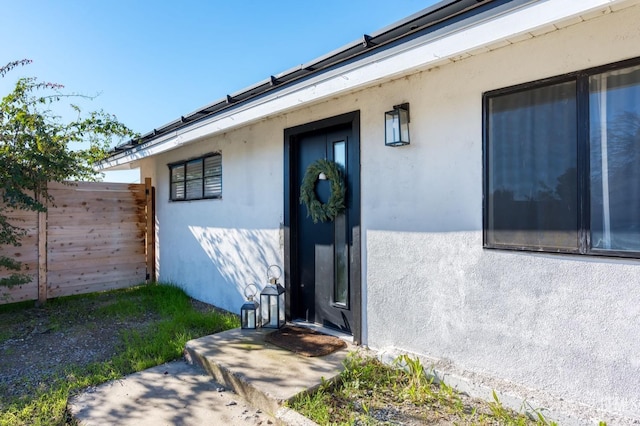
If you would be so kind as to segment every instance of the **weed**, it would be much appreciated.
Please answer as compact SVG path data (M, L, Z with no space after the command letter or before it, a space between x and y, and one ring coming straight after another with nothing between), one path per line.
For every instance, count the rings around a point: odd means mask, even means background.
M543 414L544 408L536 408L538 409L533 408L529 402L525 400L522 404L521 411L525 412L530 419L537 421L538 424L548 426L557 426L557 422L550 421L549 422Z
M540 421L535 422L502 406L496 395L494 402L490 404L469 398L464 398L453 388L444 383L434 384L432 379L418 359L404 355L397 358L390 367L373 358L365 357L354 353L348 356L344 363L344 369L338 380L332 385L324 384L316 394L298 397L291 402L289 406L322 425L351 425L402 424L404 420L413 424L417 421L427 424L440 422L445 418L452 424L496 424L517 426L533 424L548 425ZM374 412L397 416L392 419L378 420ZM392 406L396 406L395 410L388 410Z
M296 405L298 404L305 407L307 416L314 418L316 422L326 424L330 423L331 417L331 413L329 401L329 395L324 387L322 385L317 391L312 394L304 393L297 397Z
M489 403L489 407L494 418L502 424L518 426L525 425L529 423L529 418L522 416L523 417L514 418L511 411L503 406L496 393L493 389L492 396L494 401Z

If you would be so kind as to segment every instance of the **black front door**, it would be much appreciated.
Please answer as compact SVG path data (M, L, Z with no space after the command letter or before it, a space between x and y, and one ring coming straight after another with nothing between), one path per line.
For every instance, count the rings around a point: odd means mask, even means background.
M354 134L352 122L307 131L300 129L301 133L296 134L290 147L291 173L291 190L290 202L295 204L290 209L292 222L290 240L292 247L291 288L292 292L290 313L293 319L301 319L354 334L354 317L359 321L360 286L359 225L359 140ZM346 190L346 210L332 221L315 223L307 214L306 206L299 203L299 188L308 166L321 158L336 162L344 171ZM320 202L326 202L331 194L329 180L318 180L315 188ZM354 234L357 244L354 248Z

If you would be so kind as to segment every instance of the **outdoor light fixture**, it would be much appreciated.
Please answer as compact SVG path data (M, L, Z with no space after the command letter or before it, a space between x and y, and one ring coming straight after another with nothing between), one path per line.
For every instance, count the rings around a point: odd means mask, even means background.
M385 112L385 146L394 146L392 147L407 145L410 143L409 134L409 124L410 120L409 111L409 103L404 103L399 105L395 105L392 111Z
M259 324L258 311L258 303L254 300L253 300L257 292L257 288L254 284L250 284L245 288L244 293L247 298L247 302L241 306L241 329L256 329Z
M260 310L262 323L262 327L280 329L285 323L285 290L277 281L281 273L281 269L275 265L271 265L268 270L268 274L269 284L263 290L260 295ZM273 275L272 272L276 267L279 272L277 276Z

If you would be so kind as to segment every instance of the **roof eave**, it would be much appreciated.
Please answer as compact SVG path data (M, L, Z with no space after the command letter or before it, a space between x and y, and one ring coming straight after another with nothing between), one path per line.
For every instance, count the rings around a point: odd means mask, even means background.
M298 66L256 84L197 110L143 136L132 147L115 152L97 168L108 169L193 142L221 131L226 131L276 113L282 113L308 102L315 101L364 86L366 81L359 82L352 78L351 87L343 83L344 78L335 80L332 85L327 82L335 76L359 72L369 64L376 63L376 75L370 75L370 81L380 81L421 66L428 66L482 46L482 39L469 37L463 43L458 42L459 50L438 48L436 44L448 37L454 39L464 31L500 19L507 20L513 28L513 33L529 30L536 25L541 25L544 18L552 20L573 13L609 4L613 0L586 0L562 3L562 10L558 10L558 3L551 1L555 6L534 0L489 0L481 3L494 6L471 10L472 14L458 10L456 24L450 24L440 16L433 32L414 31L403 37L397 38L376 49L369 49L365 53L341 59L333 65L325 64L319 69L306 74L294 75L312 64L319 64L354 47L354 43L323 56L309 63ZM393 63L393 69L387 59L431 42L434 46L430 59L425 59L418 65L411 61ZM526 23L508 18L509 13L530 6L545 10L546 16L536 16ZM506 29L495 27L492 34L486 31L480 31L487 44L506 37ZM463 0L442 2L424 10L433 13L441 11L444 5L469 6ZM312 86L314 98L307 94L287 104L285 100L292 92L301 93L307 91ZM405 25L422 18L424 14L420 13L399 21ZM382 33L393 31L395 25L378 31ZM380 71L383 61L387 67L383 78ZM320 84L329 87L325 92L319 91ZM163 144L162 150L153 146ZM247 113L252 108L254 113Z
M206 118L238 105L260 95L276 90L286 84L290 84L360 55L384 46L388 44L437 22L443 21L442 11L448 10L448 16L452 17L471 9L498 1L496 0L445 0L373 33L369 35L364 34L362 40L356 40L317 58L272 76L238 92L226 95L225 97L181 117L114 148L107 162L113 157L128 153L141 145ZM430 23L427 18L434 14L439 14ZM425 21L419 26L415 23L421 20Z

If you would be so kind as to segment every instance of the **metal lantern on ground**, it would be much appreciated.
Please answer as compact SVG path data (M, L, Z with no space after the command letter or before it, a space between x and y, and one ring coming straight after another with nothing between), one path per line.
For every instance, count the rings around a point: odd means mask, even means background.
M385 112L385 145L390 146L401 146L410 144L409 133L409 124L410 120L409 113L409 103L404 103L399 105L395 105L392 111Z
M254 299L254 298L257 293L257 288L253 283L245 288L244 293L247 298L247 302L241 306L241 329L255 329L258 327L259 323L258 309L259 305Z
M281 269L277 266L273 265L268 268L268 274L269 284L263 290L260 295L260 310L262 327L279 329L286 323L285 315L285 289L277 282L281 274Z

